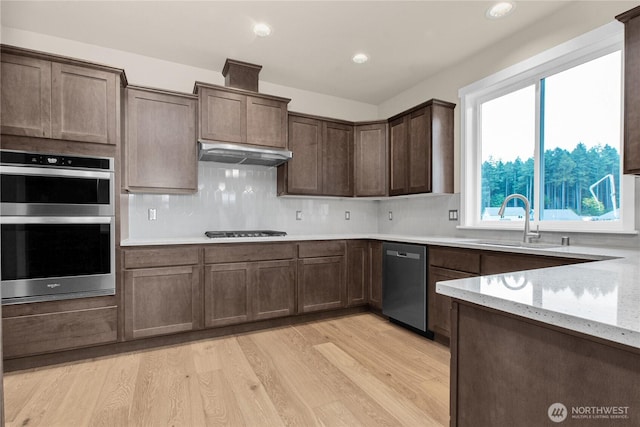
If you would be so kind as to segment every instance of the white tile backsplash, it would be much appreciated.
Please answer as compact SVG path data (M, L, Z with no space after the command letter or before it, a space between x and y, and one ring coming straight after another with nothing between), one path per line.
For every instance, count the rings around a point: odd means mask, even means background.
M185 237L201 237L206 230L274 229L285 231L289 234L377 233L378 227L376 202L352 199L284 198L276 196L276 168L222 164L210 162L198 162L199 188L195 195L170 195L136 194L129 195L129 238L134 239ZM157 221L148 221L148 211L151 207L157 209ZM350 211L352 217L348 221L344 219L344 211ZM302 211L302 220L296 221L297 210Z
M428 195L405 197L398 197L378 202L378 229L380 233L425 236L458 236L457 226L459 221L449 221L449 210L460 210L460 194L447 194L445 195ZM393 212L393 219L389 220L389 211Z
M276 197L276 168L220 164L211 162L199 162L199 191L194 195L169 195L139 194L124 196L129 198L128 214L128 239L185 238L202 236L205 230L246 229L273 229L286 231L289 235L368 233L399 234L405 235L483 238L518 239L521 235L520 231L457 230L458 221L449 221L449 210L460 210L460 194L399 197L378 201L360 199ZM561 236L568 235L574 245L598 245L640 248L640 237L636 235L569 233L557 233L545 232L542 239L546 242L559 242ZM640 177L635 182L636 199L636 228L640 228ZM157 221L148 221L149 208L157 209ZM302 211L302 220L296 220L296 211ZM345 220L345 211L350 211L350 220ZM393 221L388 219L388 211L393 211Z

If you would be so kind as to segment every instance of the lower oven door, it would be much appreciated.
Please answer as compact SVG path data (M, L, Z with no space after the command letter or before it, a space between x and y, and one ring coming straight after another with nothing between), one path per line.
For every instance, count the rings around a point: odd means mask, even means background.
M105 295L113 295L115 291L115 218L109 217L0 217L1 229L1 270L2 304L8 304L43 301Z

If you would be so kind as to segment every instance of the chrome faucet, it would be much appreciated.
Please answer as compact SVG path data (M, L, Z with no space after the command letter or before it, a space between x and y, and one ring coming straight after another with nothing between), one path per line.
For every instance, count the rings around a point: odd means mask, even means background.
M539 226L537 226L536 232L530 232L530 203L528 199L524 196L516 193L517 194L512 194L506 197L502 204L498 213L498 215L502 218L504 217L504 213L508 202L515 198L522 200L524 204L525 214L525 219L523 241L525 243L531 243L532 239L540 239Z

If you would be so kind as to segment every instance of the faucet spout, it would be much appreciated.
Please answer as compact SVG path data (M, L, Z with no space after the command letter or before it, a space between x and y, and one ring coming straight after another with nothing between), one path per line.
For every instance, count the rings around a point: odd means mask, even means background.
M509 201L513 199L519 199L523 201L524 205L525 214L525 218L523 238L523 243L530 243L532 239L537 239L541 237L538 231L534 232L530 232L530 218L529 214L530 210L530 202L524 195L515 193L506 197L501 206L498 213L501 218L503 218L505 210Z

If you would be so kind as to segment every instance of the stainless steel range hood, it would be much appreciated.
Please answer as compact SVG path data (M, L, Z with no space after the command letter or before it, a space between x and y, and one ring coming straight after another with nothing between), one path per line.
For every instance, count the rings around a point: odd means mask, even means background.
M240 164L266 166L277 166L286 162L292 158L292 152L284 149L271 149L248 146L239 144L200 140L199 143L199 160L217 162L231 164Z

